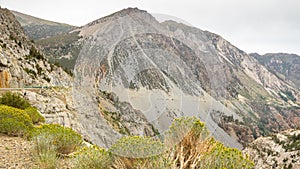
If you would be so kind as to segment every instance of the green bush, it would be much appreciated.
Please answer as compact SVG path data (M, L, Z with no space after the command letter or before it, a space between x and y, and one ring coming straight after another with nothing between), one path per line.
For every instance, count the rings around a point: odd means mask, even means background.
M30 105L28 101L22 98L19 94L8 92L7 92L3 94L0 99L0 104L1 104L17 108L21 109L25 109L29 107L30 107Z
M78 169L106 169L111 167L113 162L113 158L112 154L103 149L96 146L92 146L90 147L86 147L77 152L75 156L75 168Z
M33 125L31 120L29 116L28 115L24 113L24 111L19 109L8 106L2 105L0 105L0 133L2 133L10 135L24 136L28 134L33 129Z
M115 168L137 168L150 169L154 168L165 169L171 168L170 167L164 155L165 151L164 150L164 144L159 141L152 138L147 137L133 136L128 136L122 138L115 143L109 150L111 153L115 155L115 160L113 166Z
M164 145L159 141L153 139L149 137L133 136L127 136L118 140L115 144L111 146L109 151L113 153L114 154L125 157L138 158L144 158L154 156L158 154L164 150Z
M53 139L53 136L45 133L44 133L42 134L41 134L32 138L32 142L33 142L31 150L32 152L32 154L36 162L38 163L39 167L39 168L48 169L55 169L57 166L58 159L56 155L56 151L55 147L52 143Z
M30 50L30 52L28 56L26 57L31 58L35 58L39 60L45 60L44 56L33 46L32 46Z
M32 107L29 107L24 110L24 111L31 119L34 125L35 124L41 123L45 122L45 118L40 114L36 108Z
M0 120L0 132L11 136L20 136L27 135L28 131L28 127L23 123L16 120L17 119L10 118L7 118Z
M205 154L201 159L201 163L199 163L198 167L201 168L207 168L205 167L212 168L222 168L243 169L251 169L254 167L254 163L246 156L242 154L242 152L237 149L233 148L229 148L225 146L221 143L213 140L213 145L214 145L211 151L210 152Z
M47 125L42 125L38 127L36 127L32 134L32 138L41 134L47 134L53 136L52 139L51 144L54 145L58 154L69 154L73 152L78 148L80 147L82 143L82 139L81 135L77 133L70 128L68 128L55 124L45 124Z

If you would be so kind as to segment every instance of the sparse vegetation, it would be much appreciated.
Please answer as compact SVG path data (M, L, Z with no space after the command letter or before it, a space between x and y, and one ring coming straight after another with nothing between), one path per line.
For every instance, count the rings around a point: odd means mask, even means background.
M0 98L0 104L9 106L21 109L25 109L29 107L30 107L30 105L28 101L22 98L19 94L10 92L7 92L3 94L2 95Z
M33 46L30 48L30 51L29 55L26 56L26 58L30 59L35 58L39 60L46 60L42 54Z
M293 151L300 150L300 134L296 135L296 134L292 135L289 135L287 136L289 141L285 143L283 143L283 147L288 151Z
M113 162L113 155L104 149L100 148L96 146L92 146L90 147L86 147L77 152L74 159L75 167L77 169L106 169L111 167Z
M38 163L40 168L45 169L56 169L58 160L56 152L56 148L53 144L53 140L54 140L53 136L46 133L42 133L42 134L36 136L32 138L32 141L33 145L31 149L33 157L37 162Z
M115 112L109 112L104 110L102 114L103 114L104 118L108 121L110 125L112 125L113 128L121 134L128 135L130 135L130 132L128 128L122 124L120 118L121 120L121 115L119 113Z
M33 79L37 78L37 75L35 71L31 69L25 68L24 67L24 71L28 74L32 76L32 78L35 78Z
M45 125L37 126L35 129L32 134L33 137L37 136L41 134L45 134L53 136L53 140L51 140L51 144L55 146L55 151L56 149L57 154L69 154L73 152L78 148L81 146L82 142L83 141L81 136L70 128L68 128L55 124L43 124Z
M32 149L32 153L40 168L48 169L52 169L56 168L60 157L73 153L69 158L74 158L73 162L76 168L80 169L87 168L104 168L132 169L139 168L147 169L157 168L161 169L178 168L252 168L254 164L237 149L228 148L219 142L213 139L204 125L199 119L192 117L184 117L174 120L163 140L148 137L134 136L126 136L117 141L108 151L96 146L86 147L82 148L82 139L80 135L71 129L54 124L44 124L40 126L33 127L33 123L43 122L43 118L41 118L35 108L29 108L22 110L3 105L0 108L0 125L1 133L10 134L2 128L7 128L8 124L14 124L16 131L11 132L18 135L30 130L30 139L33 144Z

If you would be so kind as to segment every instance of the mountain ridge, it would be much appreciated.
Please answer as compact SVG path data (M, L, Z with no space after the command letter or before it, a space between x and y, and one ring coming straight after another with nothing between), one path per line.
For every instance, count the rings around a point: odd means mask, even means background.
M211 130L225 130L234 138L245 144L268 132L275 132L299 125L297 121L298 117L296 108L287 111L284 107L288 108L298 104L299 100L295 89L276 77L255 59L225 40L221 36L195 28L172 22L158 23L150 14L135 8L129 8L86 24L76 30L81 37L70 43L82 43L78 57L70 56L75 59L75 75L82 75L75 86L86 85L108 91L118 95L120 101L129 102L136 110L145 110L138 100L125 98L129 95L133 95L157 92L161 98L171 98L177 95L167 96L173 86L180 86L177 92L191 96L187 93L194 93L209 100L214 100L218 108L210 113L202 113L204 121L211 119ZM139 70L131 69L134 67L126 67L126 58L134 53L135 58L140 57L149 69ZM169 69L164 68L164 62L160 63L155 56L150 54L151 49L157 56L162 55L162 59L171 58L181 58L176 61L169 59ZM118 75L116 83L122 82L121 88L104 87L106 79L109 85L113 80L114 75ZM101 58L97 58L96 49L90 47L95 44L99 46L104 45L112 45L105 51L100 48ZM107 39L114 38L106 44L99 40L105 40L103 35L104 31L113 31L117 33L110 33ZM296 100L290 99L286 101L281 97L290 92ZM135 70L135 75L127 79L122 75ZM173 118L180 114L173 109L169 109L175 113L167 115ZM88 60L84 55L98 60L100 64ZM90 74L91 79L85 79L83 72ZM227 121L232 117L234 121ZM125 23L124 18L129 18ZM190 65L183 69L184 65ZM124 95L119 93L126 91ZM247 131L244 135L241 131ZM179 53L184 51L185 55ZM154 65L150 62L156 61ZM88 69L84 64L89 65ZM118 38L113 36L120 35ZM71 51L67 48L66 52ZM131 64L136 62L132 60ZM179 65L174 67L170 65ZM168 103L163 101L164 105ZM210 73L202 73L206 71ZM267 114L263 112L271 112Z
M37 40L61 34L66 33L76 28L77 27L68 24L60 23L43 19L38 18L33 16L21 13L16 11L12 11L12 12L16 17L16 18L20 23L26 33L31 40Z

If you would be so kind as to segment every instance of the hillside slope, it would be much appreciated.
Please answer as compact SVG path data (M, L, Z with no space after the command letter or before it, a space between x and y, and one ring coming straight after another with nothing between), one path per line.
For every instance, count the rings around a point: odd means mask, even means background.
M231 44L218 35L171 21L160 23L145 11L133 8L128 8L94 21L78 29L80 35L84 37L83 46L75 66L75 80L76 92L91 98L97 90L108 91L116 94L121 101L129 102L134 108L142 111L150 122L154 124L162 134L174 117L185 116L198 116L206 123L215 137L231 146L241 147L235 142L235 139L244 144L249 143L259 136L299 126L299 94L298 89L291 86L277 77L269 71L255 59ZM292 94L295 99L284 100L281 96L287 91ZM229 132L230 137L225 131Z
M61 34L66 33L76 28L75 26L70 26L72 25L65 24L49 21L31 16L26 14L21 13L16 11L12 11L12 12L16 17L16 18L24 29L25 32L31 40L37 40L46 38Z
M243 152L250 155L250 157L256 164L255 168L259 169L262 168L272 168L276 169L289 168L299 169L300 163L300 144L299 140L300 136L300 130L286 130L288 131L281 132L268 137L259 138L249 145Z
M140 111L134 109L130 104L115 100L118 98L108 93L98 93L92 98L92 102L100 106L95 109L92 115L83 114L81 115L91 117L90 121L81 120L80 116L76 110L78 106L75 99L73 91L73 78L59 67L49 62L41 51L38 51L36 46L28 39L14 15L7 9L0 8L0 51L0 85L1 93L7 90L20 93L25 98L42 113L45 118L47 123L57 123L67 127L71 127L83 135L85 139L95 143L95 138L103 140L97 144L106 147L114 143L115 140L123 135L142 135L153 136L156 131L154 127L148 122ZM90 130L86 130L82 125L88 125L93 126ZM107 138L103 137L100 134L107 136Z
M249 54L254 57L263 65L270 71L276 75L279 78L290 83L292 85L296 87L300 88L300 56L296 55L297 54L277 53L269 53L264 55L254 54Z
M143 117L143 124L151 122L162 134L175 117L186 116L198 116L205 122L215 137L228 145L241 148L241 146L236 140L245 145L260 136L300 126L299 95L299 89L281 79L254 58L231 44L220 36L212 33L171 21L160 23L153 17L145 11L133 8L128 8L89 23L69 33L48 38L39 41L45 52L55 60L74 70L75 76L73 98L83 124L90 138L100 145L107 145L114 140L111 133L115 130L120 131L123 125L131 126L132 120L127 118L128 112L123 110L130 108ZM95 125L84 125L93 120L93 123L109 121L113 130ZM103 108L102 103L111 110L102 111L100 118L97 110ZM136 127L133 131L144 133L142 128ZM116 123L116 119L126 120L120 124ZM114 108L110 107L117 107L118 113L114 115ZM129 105L122 108L118 106L127 104Z

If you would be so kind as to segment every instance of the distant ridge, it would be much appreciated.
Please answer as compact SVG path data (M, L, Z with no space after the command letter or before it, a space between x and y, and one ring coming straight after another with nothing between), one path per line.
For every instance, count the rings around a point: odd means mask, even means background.
M12 11L16 18L20 23L28 37L32 40L37 40L61 34L66 33L76 28L75 26L69 25L67 24L50 21L25 14L16 11Z

